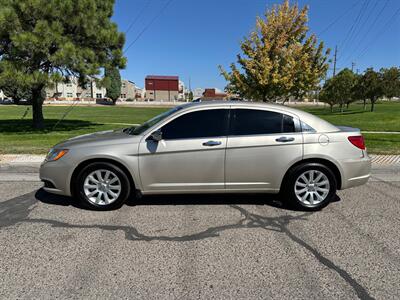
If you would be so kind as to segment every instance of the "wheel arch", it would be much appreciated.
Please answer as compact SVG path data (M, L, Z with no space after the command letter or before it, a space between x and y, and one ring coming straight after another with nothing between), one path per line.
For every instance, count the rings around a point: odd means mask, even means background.
M126 166L122 163L116 160L109 158L90 158L92 159L85 160L79 163L75 168L71 176L70 183L70 191L71 195L74 195L75 193L76 180L78 179L78 174L87 166L92 163L109 163L114 165L121 169L126 175L128 177L131 188L131 192L135 192L135 184L134 179L132 174Z
M290 173L293 169L302 164L309 163L318 163L323 165L329 168L333 173L335 177L337 185L337 189L340 190L342 185L342 180L341 173L337 165L331 161L326 159L320 158L309 158L298 161L291 166L290 167L286 172L283 178L281 186L281 190L284 186L284 182L287 180Z

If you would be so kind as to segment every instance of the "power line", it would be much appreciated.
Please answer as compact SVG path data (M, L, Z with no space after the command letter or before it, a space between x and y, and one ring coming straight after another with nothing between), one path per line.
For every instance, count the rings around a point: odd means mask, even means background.
M366 31L360 40L360 41L355 49L352 53L357 53L357 52L361 46L363 42L367 37L368 35L374 27L379 18L380 17L387 6L389 2L389 0L386 0L385 4L384 5L378 13L375 18Z
M355 41L357 36L359 35L364 27L367 23L367 22L370 18L375 10L375 9L380 1L378 0L376 0L374 5L367 16L357 32L355 33L354 38L353 40ZM352 53L356 52L354 51L352 51L349 55L347 55L345 60L343 61L346 61L351 58ZM355 50L356 48L357 50L360 45L360 43L357 43ZM361 38L360 42L362 41L362 39Z
M356 38L361 32L361 31L367 23L370 18L375 10L375 9L379 2L379 0L376 0L374 5L367 16L366 17L364 21L360 26L358 30L353 33L355 33L354 36L354 40L356 40Z
M143 29L137 36L127 47L124 51L125 54L129 49L131 47L137 42L140 38L151 26L156 20L157 18L161 16L161 15L164 11L171 3L174 0L169 0L161 9L158 13Z
M146 2L140 11L133 20L130 24L125 32L126 35L130 30L131 30L133 26L140 18L144 12L147 7L149 6L150 2L150 0L146 0Z
M353 30L357 27L359 22L362 17L365 10L368 6L370 0L366 0L361 7L359 12L355 20L347 33L345 38L341 44L340 47L342 50L342 52L350 38L353 34Z
M357 27L361 27L361 21L363 20L364 16L368 10L369 6L371 0L367 0L365 3L365 7L362 11L361 15L350 36L348 40L348 43L350 43L355 40L359 28ZM350 45L351 47L351 44Z
M337 46L335 46L334 59L333 75L334 78L336 74L336 70L337 56Z
M324 33L329 30L332 26L336 24L339 20L345 16L354 8L361 2L364 0L360 0L355 3L344 12L344 13L340 15L333 21L321 31L317 34L320 35Z
M392 25L392 22L394 22L397 16L400 12L400 7L399 7L388 21L381 29L374 37L372 40L372 42L376 41L381 37L383 33L389 29ZM364 56L368 49L370 49L370 44L372 43L369 43L363 50L359 56L356 58L359 59Z

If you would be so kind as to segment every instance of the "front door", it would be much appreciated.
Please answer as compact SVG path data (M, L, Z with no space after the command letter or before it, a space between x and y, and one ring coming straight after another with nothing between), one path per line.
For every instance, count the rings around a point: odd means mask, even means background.
M226 187L227 191L243 190L250 191L275 191L279 190L282 179L288 168L295 162L301 159L303 154L303 149L302 145L303 141L302 134L296 130L296 117L287 115L279 112L262 109L236 108L232 107L231 114L231 126L227 142L226 159Z
M139 164L141 181L144 193L150 193L210 191L224 191L225 148L226 150L228 119L229 109L209 109L198 110L181 114L160 128L163 139L157 142L145 136L142 140L139 147Z

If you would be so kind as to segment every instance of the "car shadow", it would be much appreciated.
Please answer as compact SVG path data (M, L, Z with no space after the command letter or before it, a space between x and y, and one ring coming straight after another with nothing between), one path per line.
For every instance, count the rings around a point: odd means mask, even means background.
M72 224L61 221L45 219L41 218L37 219L25 218L17 220L19 222L25 222L33 224L47 224L54 228L83 229L98 229L111 232L121 231L125 234L125 239L134 242L149 242L153 241L172 242L191 242L209 239L219 238L223 232L231 230L250 229L265 230L286 236L291 242L300 247L319 262L321 265L340 276L355 292L360 299L373 299L369 294L367 289L360 283L347 271L328 257L324 256L319 249L301 237L288 226L292 221L307 221L307 217L311 216L313 212L306 212L294 215L286 213L276 216L267 216L251 212L236 204L247 204L266 205L286 209L285 202L278 199L276 195L246 194L233 194L225 195L205 194L203 195L176 195L143 197L134 201L130 200L127 205L229 205L230 208L240 212L241 216L240 220L230 223L220 225L212 226L198 232L178 236L160 235L147 235L143 233L135 227L128 225L98 224ZM35 193L36 199L47 204L68 206L71 205L81 208L73 198L51 195L41 189ZM340 199L337 195L334 201L339 201Z
M125 205L130 207L137 206L143 206L150 205L154 206L173 205L264 205L285 210L294 211L305 211L292 205L281 196L276 194L246 194L242 193L240 194L196 194L156 195L136 197L131 197L126 201ZM61 196L48 193L44 189L40 189L35 193L35 198L42 203L51 205L68 206L72 206L79 209L90 210L89 208L83 205L76 199L72 197ZM336 195L333 202L337 202L341 200L339 196Z

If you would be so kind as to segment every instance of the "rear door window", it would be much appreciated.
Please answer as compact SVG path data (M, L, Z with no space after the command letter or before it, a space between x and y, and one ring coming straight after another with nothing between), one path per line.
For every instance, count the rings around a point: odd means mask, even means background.
M247 135L259 135L283 133L290 133L296 131L295 124L293 117L283 114L271 111L260 110L250 109L231 109L231 120L230 135L236 136Z

